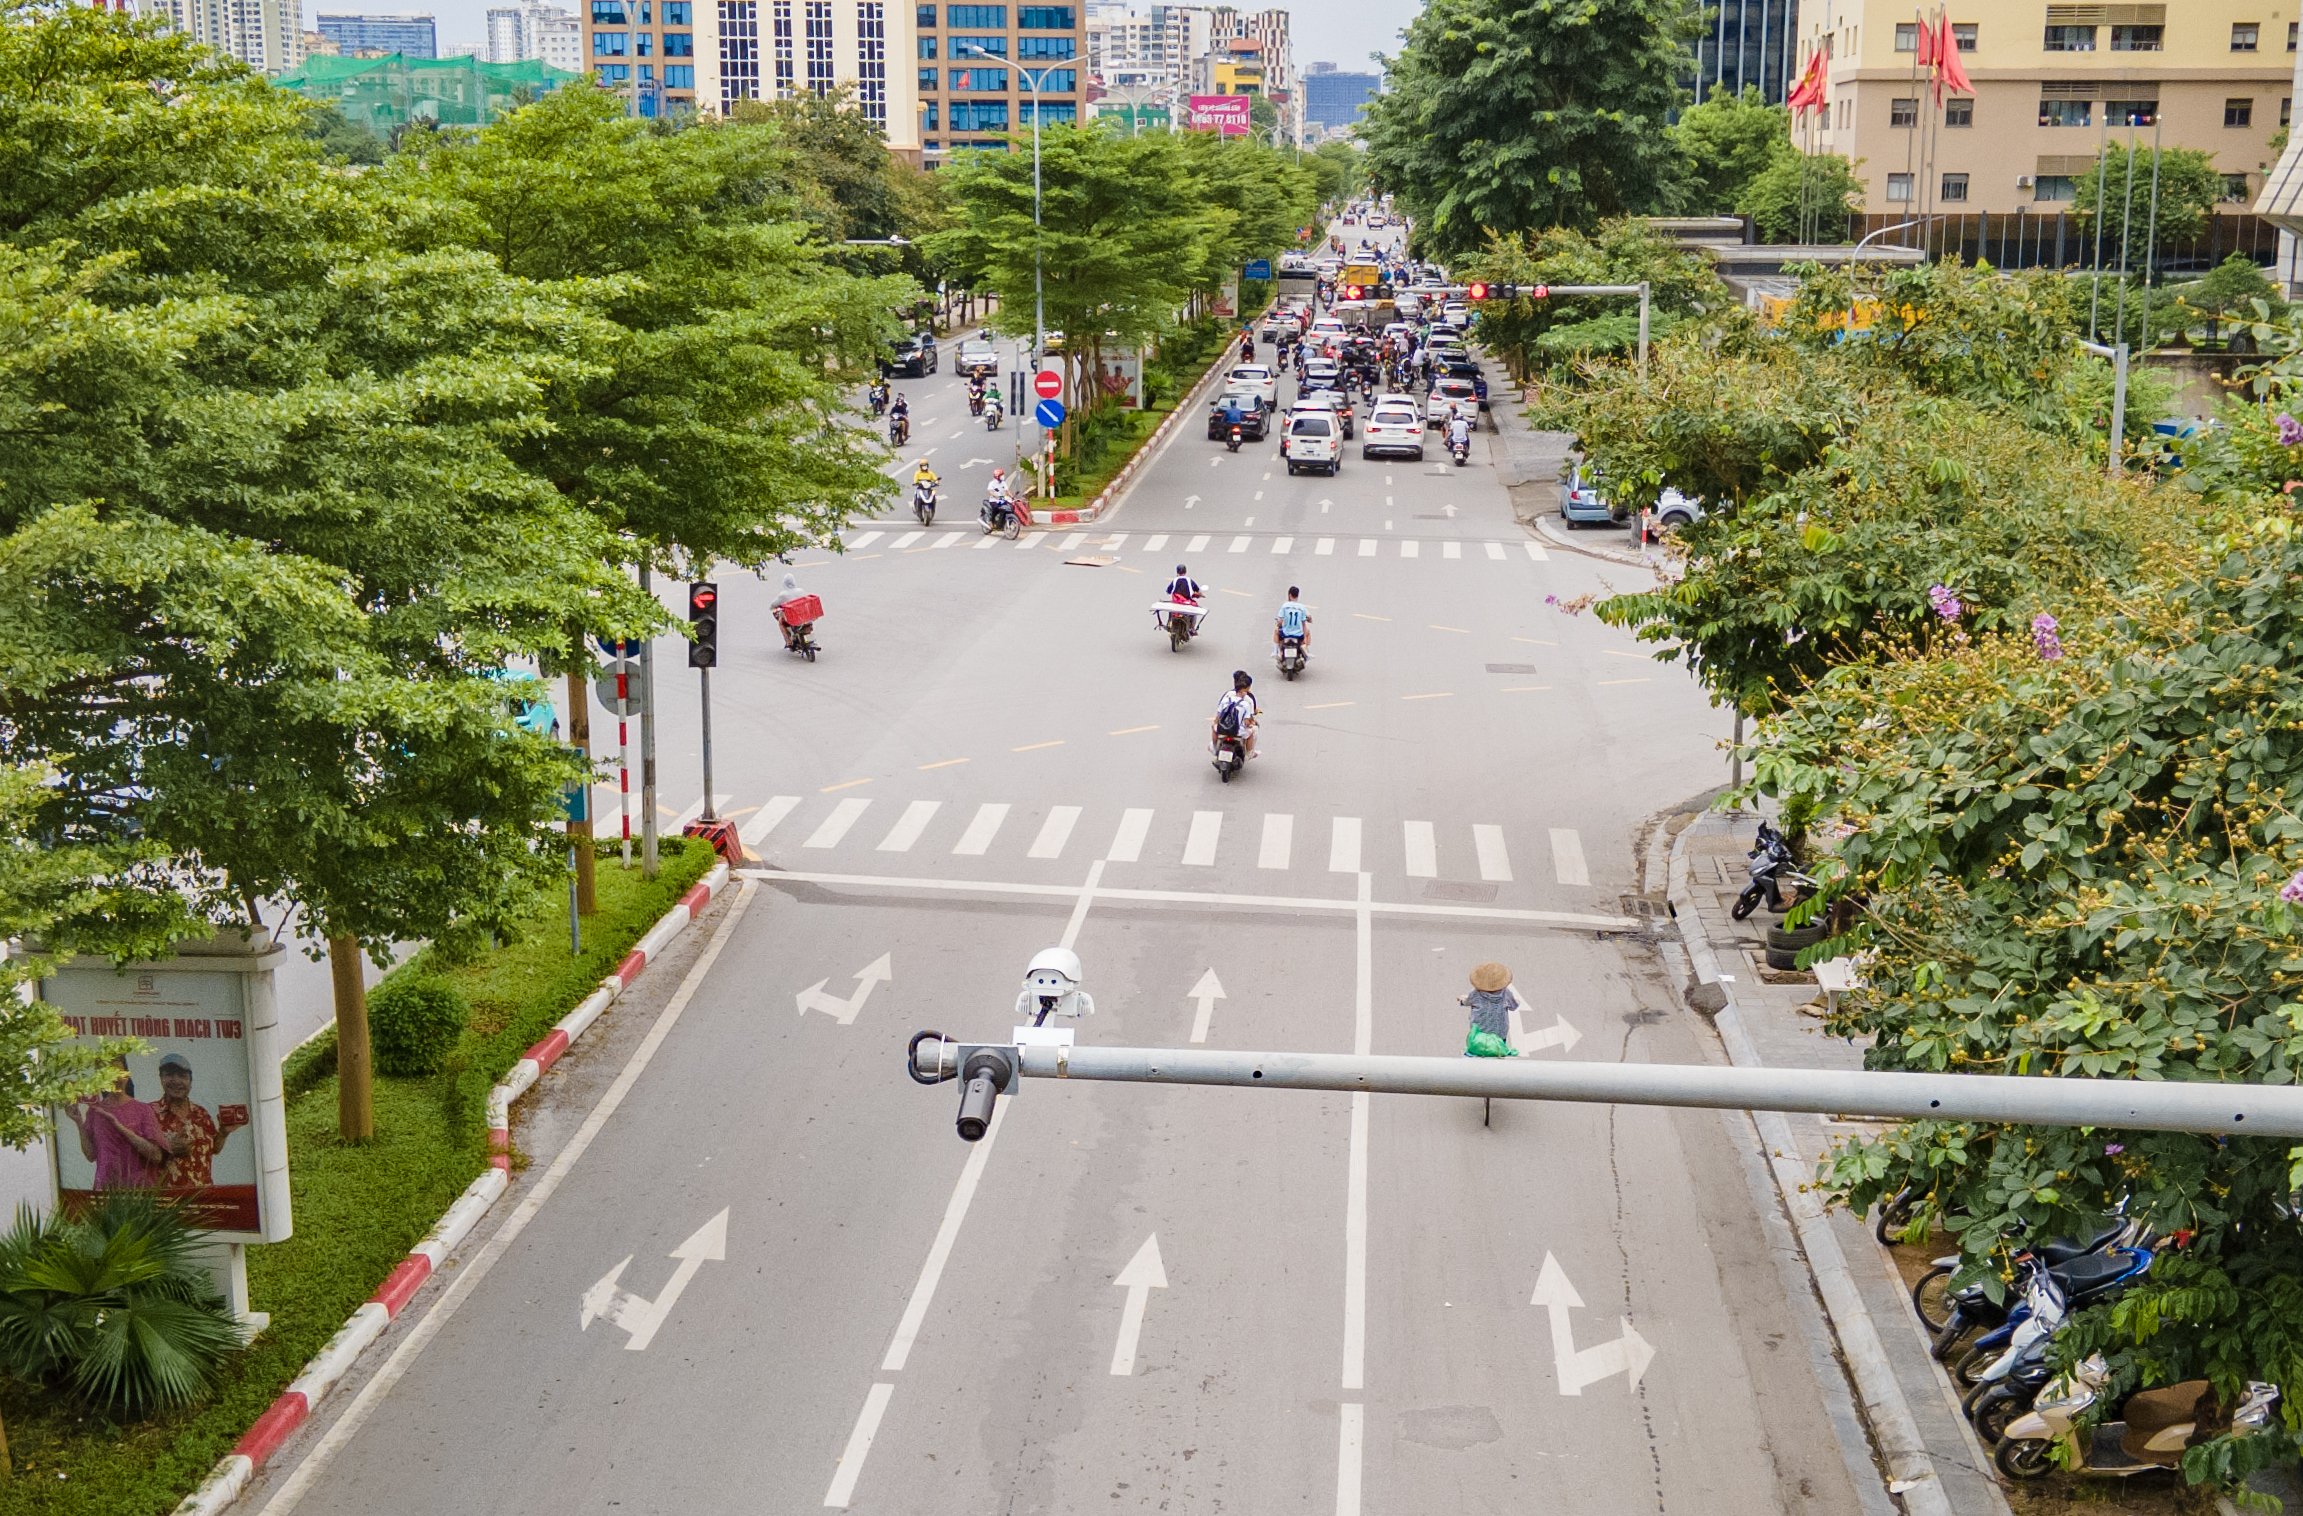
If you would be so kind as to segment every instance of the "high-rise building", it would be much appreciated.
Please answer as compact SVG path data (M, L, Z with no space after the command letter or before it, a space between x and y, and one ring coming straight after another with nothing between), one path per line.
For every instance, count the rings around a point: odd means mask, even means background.
M1819 48L1826 58L1827 96L1823 109L1794 127L1794 141L1805 150L1841 154L1854 164L1871 214L2053 213L2066 207L2108 143L2204 150L2224 177L2228 211L2244 211L2271 165L2270 141L2291 116L2297 24L2271 12L2264 0L2207 0L2103 6L1981 4L1948 15L1958 56L1975 89L1937 99L1916 65L1920 26L1906 0L1805 0L1800 23L1800 59Z
M695 108L721 114L740 101L790 98L804 92L824 96L852 86L860 113L882 131L891 149L910 152L919 147L919 111L907 60L914 49L911 8L901 0L695 0L692 38L662 33L666 90L679 78ZM670 59L676 46L693 67L675 76ZM679 0L661 0L669 27L671 5L678 2L683 24L690 8ZM644 21L649 0L607 0L616 4L636 4Z
M1303 115L1306 129L1319 128L1331 131L1353 125L1381 88L1382 75L1378 73L1339 71L1333 63L1314 63L1307 66L1302 77Z
M1278 109L1281 138L1301 146L1303 121L1299 88L1293 61L1290 12L1281 8L1247 12L1227 5L1209 8L1210 45L1200 58L1199 93L1249 93L1261 95ZM1246 82L1245 64L1253 56L1254 89L1237 87ZM1227 76L1235 87L1222 87Z
M531 4L514 7L494 7L486 12L488 31L485 60L498 63L540 60L554 67L575 71L582 70L582 25L574 12L550 5Z
M304 56L300 0L130 0L126 7L138 14L162 16L172 28L217 51L266 74L276 74L300 65Z
M962 150L1006 146L1011 132L1028 132L1035 118L1044 123L1078 121L1086 100L1085 17L1080 3L1036 4L913 4L921 145L929 167ZM1022 73L1028 68L1040 87L1033 89Z
M1693 91L1697 100L1708 98L1716 89L1737 95L1747 86L1757 86L1770 104L1782 104L1798 73L1798 0L1705 0L1702 32L1695 41Z
M411 58L436 58L438 54L435 17L428 14L385 14L319 13L314 20L317 32L335 42L343 55L352 56L364 53L398 53Z
M1210 46L1212 13L1207 7L1129 0L1090 0L1086 25L1086 49L1089 70L1108 87L1187 92L1192 84L1193 65Z

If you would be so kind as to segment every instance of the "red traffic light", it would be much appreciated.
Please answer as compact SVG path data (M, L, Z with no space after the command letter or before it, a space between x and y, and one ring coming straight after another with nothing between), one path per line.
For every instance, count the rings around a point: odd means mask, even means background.
M1483 282L1474 282L1468 286L1468 297L1474 301L1486 301L1489 297L1489 286Z
M706 584L698 584L691 587L690 596L690 607L691 615L711 611L716 605L717 596L716 587Z
M1362 288L1357 284L1343 286L1340 293L1344 300L1359 300L1362 295Z
M1533 298L1540 300L1548 298L1550 291L1549 285L1539 284L1534 286L1532 292Z

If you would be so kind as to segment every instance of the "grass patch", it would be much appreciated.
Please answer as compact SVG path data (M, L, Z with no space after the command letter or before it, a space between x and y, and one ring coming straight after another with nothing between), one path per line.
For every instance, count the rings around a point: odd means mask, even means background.
M15 1477L0 1484L0 1514L31 1516L163 1516L190 1492L486 1164L485 1096L519 1055L590 991L714 861L711 849L692 840L665 838L660 876L653 882L602 855L598 868L599 911L584 923L585 953L567 953L565 894L547 890L521 920L510 940L462 965L443 965L428 948L393 973L430 975L453 983L473 1005L472 1023L440 1074L374 1080L375 1142L352 1147L337 1140L333 1034L318 1038L289 1058L287 1119L295 1234L288 1242L248 1250L251 1304L272 1314L271 1327L239 1361L217 1395L196 1408L129 1427L110 1427L26 1385L0 1384Z

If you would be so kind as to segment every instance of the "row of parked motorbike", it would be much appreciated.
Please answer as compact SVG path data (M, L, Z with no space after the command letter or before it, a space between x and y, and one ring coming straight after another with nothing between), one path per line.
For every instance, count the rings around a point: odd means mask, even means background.
M2141 1224L2113 1219L2090 1237L2041 1241L2014 1254L2018 1288L1995 1295L1982 1281L1951 1288L1962 1260L1956 1255L1938 1259L1911 1287L1912 1303L1933 1340L1933 1352L1963 1393L1962 1406L2004 1476L2017 1480L2035 1480L2055 1471L2116 1478L2178 1467L2186 1448L2220 1434L2224 1420L2212 1385L2204 1379L2133 1391L2095 1420L2092 1415L2111 1388L2110 1366L2097 1354L2060 1373L2052 1367L2055 1341L2075 1309L2109 1301L2147 1275L2161 1252L2183 1238L2153 1237ZM2242 1434L2262 1430L2278 1411L2277 1387L2251 1382L2229 1415L2229 1431ZM1896 1202L1890 1202L1879 1224L1884 1235L1892 1226Z

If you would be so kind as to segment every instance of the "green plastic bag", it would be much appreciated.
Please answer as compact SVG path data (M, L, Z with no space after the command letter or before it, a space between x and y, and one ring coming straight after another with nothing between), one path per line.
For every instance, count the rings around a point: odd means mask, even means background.
M1515 1056L1515 1052L1504 1038L1474 1026L1468 1031L1465 1046L1465 1056L1502 1058Z

